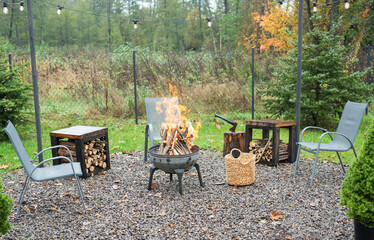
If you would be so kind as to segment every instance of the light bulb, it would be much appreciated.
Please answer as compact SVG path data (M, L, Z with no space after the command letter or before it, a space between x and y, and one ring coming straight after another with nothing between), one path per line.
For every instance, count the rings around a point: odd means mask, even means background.
M24 10L24 2L21 2L20 5L20 11L23 12Z
M208 27L211 27L212 25L211 19L213 18L206 18L208 25Z
M344 3L345 9L349 9L350 8L350 4L349 4L348 0L345 0L345 5Z
M133 20L134 25L134 29L137 29L138 25L137 27L138 20Z
M8 10L7 3L4 2L3 5L3 13L6 14L8 13Z
M57 14L60 15L61 14L61 10L65 7L58 6Z
M315 2L313 2L313 12L317 12L317 3Z

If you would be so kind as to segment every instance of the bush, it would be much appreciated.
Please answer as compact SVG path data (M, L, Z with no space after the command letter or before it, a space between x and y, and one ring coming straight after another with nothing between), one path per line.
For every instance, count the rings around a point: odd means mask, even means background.
M13 122L17 122L23 119L27 111L30 106L31 94L31 85L22 83L19 76L21 70L16 68L9 69L8 62L8 58L0 58L0 129L6 127L7 120L11 120ZM7 55L7 48L8 44L5 40L0 38L0 56L4 56Z
M12 199L8 197L9 196L3 193L2 192L3 188L0 179L0 232L1 234L5 234L10 230L12 225L8 221L8 217L11 213L12 205Z
M367 138L362 152L355 162L349 168L347 176L342 185L340 193L341 195L341 200L340 204L347 206L347 216L356 220L370 228L374 228L374 124L373 122L367 134Z
M337 35L335 29L328 31L322 31L317 28L307 34L303 44L302 61L302 78L301 99L302 125L328 126L337 121L343 109L345 104L348 100L358 102L365 101L365 94L367 90L363 80L364 72L349 72L349 63L354 61L348 58L348 49L342 44L343 40L342 36ZM296 97L297 63L297 49L295 48L285 57L280 60L279 65L275 69L274 74L275 82L271 83L266 93L269 98L265 100L265 105L273 115L287 119L294 119L295 113Z

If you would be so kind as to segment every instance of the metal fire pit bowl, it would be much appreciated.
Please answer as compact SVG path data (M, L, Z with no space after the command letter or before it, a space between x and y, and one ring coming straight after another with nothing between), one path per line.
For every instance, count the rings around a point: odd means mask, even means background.
M183 173L190 169L194 166L196 169L198 174L200 185L204 186L201 175L199 166L197 163L199 156L199 150L200 150L198 146L193 146L191 150L192 152L191 154L181 155L158 155L159 144L155 146L150 148L149 151L151 162L152 162L150 170L150 176L149 181L148 190L152 190L152 180L154 172L159 169L165 172L170 174L170 180L172 182L173 174L177 174L179 183L179 193L182 194L182 181Z

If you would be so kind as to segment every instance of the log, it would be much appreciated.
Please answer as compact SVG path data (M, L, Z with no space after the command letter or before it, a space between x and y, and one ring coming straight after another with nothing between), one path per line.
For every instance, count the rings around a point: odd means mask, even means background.
M245 143L245 133L243 132L225 132L224 135L223 155L224 156L225 156L230 153L232 149L236 148L243 152L245 151L244 147Z
M59 148L58 150L58 154L59 156L63 156L70 157L69 151L67 149L63 148ZM76 157L76 151L74 150L70 150L71 153L73 157Z

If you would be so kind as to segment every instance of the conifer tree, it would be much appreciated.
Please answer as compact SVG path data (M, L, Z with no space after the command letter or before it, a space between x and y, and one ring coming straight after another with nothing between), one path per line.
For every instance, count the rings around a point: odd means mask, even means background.
M323 31L315 27L314 30L309 32L304 41L302 53L302 78L301 103L302 123L307 125L322 126L326 126L339 118L345 104L348 100L360 102L365 100L365 94L367 90L363 80L364 72L349 72L348 49L342 44L343 40L341 36L337 35L335 29L328 31ZM271 83L266 93L269 98L265 101L265 105L271 114L288 119L294 119L295 114L296 96L297 60L297 49L295 48L285 57L281 58L278 65L275 69L274 74L275 81Z
M14 67L11 69L9 69L8 60L7 58L0 58L0 127L1 129L5 127L7 123L7 120L11 120L12 122L16 122L22 120L25 116L30 105L31 95L31 85L22 83L19 77L20 70ZM0 39L0 56L7 56L7 43L4 39Z

